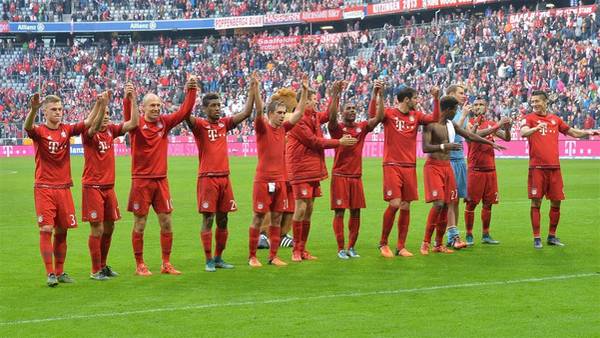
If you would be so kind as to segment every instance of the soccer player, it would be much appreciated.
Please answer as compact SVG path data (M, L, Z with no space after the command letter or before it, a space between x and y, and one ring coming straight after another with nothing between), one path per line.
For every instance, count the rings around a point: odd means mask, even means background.
M464 199L467 195L467 172L463 149L463 138L457 134L453 142L461 145L461 149L450 151L450 161L454 174L455 179L457 184L458 198L456 202L452 201L449 208L450 213L448 216L450 223L448 227L448 232L447 245L456 249L464 248L468 245L461 240L459 230L457 227L459 211L459 202L460 198ZM465 93L465 87L459 84L454 84L447 87L446 94L455 97L459 103L459 109L453 120L456 125L463 129L467 128L468 117L471 112L471 106L465 103L468 101Z
M426 202L433 203L428 216L424 239L420 251L422 255L429 255L430 240L434 230L437 230L433 252L450 253L454 252L443 245L443 237L445 232L448 212L448 205L458 199L457 190L453 172L451 168L449 151L460 150L463 145L449 142L454 139L456 133L470 141L482 143L489 145L496 149L506 149L495 143L463 129L453 122L459 102L454 96L444 96L440 101L441 116L438 122L425 126L423 134L423 152L429 154L424 169L424 175Z
M132 182L127 210L134 213L134 227L132 233L132 244L136 262L136 274L142 276L148 276L152 275L145 263L143 257L143 237L150 205L152 206L157 215L160 226L160 240L162 255L161 273L179 275L180 271L176 270L170 262L170 257L173 239L171 214L173 209L169 188L167 174L167 160L168 138L169 131L188 117L191 113L196 100L197 83L195 77L191 76L185 84L186 95L184 101L177 112L161 116L162 100L156 95L150 92L144 96L142 103L143 118L139 120L138 127L130 132L132 159ZM125 119L129 119L128 112L124 111Z
M258 94L258 84L254 75L250 82L250 88L245 106L241 112L229 117L221 117L221 99L217 93L206 93L202 99L202 109L208 118L204 119L190 115L187 120L187 124L191 128L194 135L199 154L199 165L197 185L197 204L199 213L203 216L200 235L206 258L205 271L210 272L215 272L216 268L231 269L235 267L222 259L222 254L226 246L228 234L228 213L236 211L237 207L234 197L229 176L230 172L228 158L227 133L250 116L254 104L255 98ZM216 244L213 258L212 252L212 224L216 217L216 227L215 238Z
M40 232L40 250L47 276L47 286L54 287L60 283L72 283L73 281L63 269L67 251L67 229L78 227L70 188L73 184L70 169L70 137L81 134L85 127L91 126L91 119L88 115L87 120L74 124L62 124L63 108L61 97L53 95L47 95L41 102L39 93L35 93L30 100L30 109L24 124L24 128L33 142L35 150L35 173L34 196L38 224ZM34 121L40 108L44 111L45 123L40 125L35 125Z
M288 131L288 141L286 145L286 160L289 165L290 179L295 200L295 209L292 219L292 225L294 241L292 256L292 261L297 262L304 260L312 260L317 259L306 250L306 245L310 229L312 211L315 197L321 197L320 181L328 177L324 156L324 148L335 148L339 146L351 146L357 143L357 140L349 135L345 135L339 139L324 139L320 125L328 120L331 109L336 109L339 104L339 96L344 85L342 81L336 81L331 91L332 97L327 112L316 113L315 109L316 101L316 93L313 89L308 90L306 106L303 117L292 130Z
M356 104L350 100L343 105L342 119L343 123L339 123L334 110L330 111L328 129L332 139L338 139L348 134L359 141L352 147L339 147L335 149L335 157L332 171L331 186L331 210L334 210L333 228L338 247L338 254L339 259L359 258L360 256L354 248L358 237L360 225L360 209L366 207L362 179L362 152L366 136L383 120L384 112L384 83L378 80L374 84L374 93L377 97L377 115L365 121L356 123ZM344 250L345 246L344 239L344 217L345 209L350 209L348 250Z
M253 203L254 215L252 223L249 228L249 266L254 267L262 266L256 255L259 242L260 229L266 215L270 212L269 239L269 264L277 266L283 266L288 265L276 255L280 244L282 213L287 210L289 202L286 181L285 154L285 135L301 118L303 114L308 92L308 78L305 74L302 79L303 94L295 111L288 121L284 121L287 110L284 102L276 99L271 101L267 107L267 116L263 116L263 106L259 91L254 89L258 86L252 86L256 110L255 127L258 157L258 161L253 190Z
M394 223L395 215L400 208L400 213L398 221L398 233L396 250L395 254L404 257L410 257L414 255L405 248L410 218L410 203L418 199L416 168L416 142L418 127L439 120L439 91L438 87L432 87L430 91L433 99L433 114L425 114L415 109L418 103L418 93L410 87L404 87L396 95L397 102L395 107L386 108L383 121L384 131L383 184L384 200L389 203L383 215L382 232L379 247L381 255L387 258L393 258L394 254L388 246L388 238ZM372 96L370 110L376 106ZM371 111L368 116L375 116Z
M549 233L547 239L547 245L561 246L565 245L555 236L559 221L561 201L565 199L563 184L558 153L558 132L578 139L592 135L600 135L600 130L583 130L569 127L561 118L548 112L548 96L544 91L538 90L532 92L531 101L532 112L526 115L521 122L521 136L528 138L529 148L528 196L531 201L530 214L534 240L534 247L539 250L543 247L540 235L540 209L543 196L550 200L551 206L549 213Z
M473 234L474 211L479 202L482 201L481 219L483 228L482 233L482 244L499 244L499 241L493 239L489 233L492 205L499 202L498 194L497 179L495 167L495 156L494 149L490 146L486 144L476 143L469 143L468 148L468 158L467 189L466 206L464 215L466 230L466 243L470 246L474 245ZM510 118L504 117L497 123L486 118L487 108L487 100L483 97L477 97L473 104L473 110L475 117L468 123L468 130L494 142L495 136L507 141L511 141L511 135L510 131L512 124Z
M107 106L110 99L109 93L102 94L94 109L93 124L83 132L82 139L85 160L82 183L82 220L90 222L91 231L88 241L88 245L92 262L91 279L102 281L119 275L106 264L114 227L114 223L121 218L116 195L114 190L115 172L115 165L113 140L136 128L138 124L137 106L134 87L130 83L125 86L124 105L124 110L128 110L127 115L131 116L130 120L120 124L111 124L110 119L110 112Z

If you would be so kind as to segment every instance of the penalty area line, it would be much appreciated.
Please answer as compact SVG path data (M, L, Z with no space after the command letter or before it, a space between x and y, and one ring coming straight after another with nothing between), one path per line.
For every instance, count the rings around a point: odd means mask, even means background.
M236 307L299 302L326 299L387 295L433 291L474 287L511 285L514 284L531 283L592 277L600 277L600 273L580 273L582 274L561 275L510 280L490 281L464 283L404 289L374 291L346 293L340 293L302 297L292 297L276 299L238 302L215 303L201 304L193 304L185 306L157 308L107 313L86 314L58 317L43 318L0 322L0 326L10 326L70 320L95 318L122 317L133 315L155 313L205 309L209 308Z

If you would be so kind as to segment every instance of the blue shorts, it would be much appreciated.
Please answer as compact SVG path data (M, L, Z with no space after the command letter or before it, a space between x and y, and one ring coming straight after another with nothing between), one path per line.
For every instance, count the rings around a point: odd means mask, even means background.
M451 164L455 177L456 184L458 192L458 197L463 198L467 197L467 172L466 163L464 159L451 159Z

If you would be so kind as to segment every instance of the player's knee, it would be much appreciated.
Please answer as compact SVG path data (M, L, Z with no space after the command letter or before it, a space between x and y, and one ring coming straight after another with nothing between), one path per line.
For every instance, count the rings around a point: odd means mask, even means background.
M483 209L490 210L492 209L492 204L488 204L484 203L482 207Z
M165 232L171 232L172 230L172 220L170 214L165 214L163 215L159 215L159 223L162 231Z
M114 221L105 221L103 224L103 233L107 234L111 234L113 232L114 228Z
M410 202L408 201L401 201L399 205L399 208L402 210L409 210L410 208Z
M252 224L252 227L255 228L260 228L263 223L265 218L265 214L263 213L254 213Z
M101 236L103 234L104 230L103 223L99 222L91 222L90 225L91 231L91 235L97 237Z
M474 211L476 209L477 203L473 201L467 201L466 206L466 210L470 211ZM484 203L484 207L485 209L485 205Z
M217 227L222 228L227 228L228 218L228 214L226 213L217 213L216 216L216 221Z
M40 227L40 232L45 232L52 233L53 231L53 226L49 225L45 225Z
M402 204L402 201L399 199L392 199L394 200L390 200L388 204L390 208L396 209L400 208Z
M554 208L560 208L561 204L561 201L559 200L551 200L551 207Z
M203 229L209 229L211 228L215 217L214 213L203 213Z
M360 209L351 209L350 212L350 217L353 218L359 218L360 216Z
M537 199L538 198L534 199L531 199L531 207L538 208L542 207L541 206L541 199Z
M344 217L345 211L345 209L335 209L335 217Z

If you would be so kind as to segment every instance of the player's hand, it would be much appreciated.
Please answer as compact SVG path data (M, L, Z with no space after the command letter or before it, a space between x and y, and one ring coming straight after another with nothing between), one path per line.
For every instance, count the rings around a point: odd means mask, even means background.
M538 125L534 128L539 131L539 130L547 128L547 123L545 122L538 122Z
M133 84L130 82L126 84L125 89L125 97L131 100L132 99L134 98L135 94L135 90Z
M191 75L187 81L185 87L186 91L192 90L193 89L197 89L197 81L196 77L197 76Z
M251 76L250 81L250 90L252 93L256 93L258 92L259 82L259 76L257 71L254 71Z
M373 97L379 95L379 94L382 90L383 82L380 80L375 80L374 83L372 91L372 95Z
M462 149L462 144L458 143L445 143L444 146L444 150L451 151L463 150Z
M468 104L465 104L462 109L462 116L465 117L469 115L471 113L473 108L472 105Z
M308 92L309 88L309 82L308 75L303 73L301 81L302 89L303 92Z
M38 111L41 106L40 95L39 93L35 93L31 98L30 100L30 104L31 110L36 111Z
M339 139L340 143L340 145L345 146L352 146L354 145L359 141L355 138L354 138L348 134L346 134L341 138Z
M600 136L600 130L588 130L587 132L589 136Z
M439 99L440 95L440 91L439 87L435 86L433 86L430 91L430 95L431 94L433 98L438 99Z
M498 150L506 150L507 148L501 145L495 143L491 146L495 149Z
M509 125L513 122L512 121L509 117L502 117L499 122L500 127L504 127L505 128L507 126L511 126Z
M339 96L343 90L346 84L346 81L340 80L334 82L332 92L332 96Z

